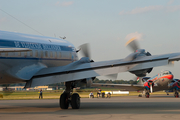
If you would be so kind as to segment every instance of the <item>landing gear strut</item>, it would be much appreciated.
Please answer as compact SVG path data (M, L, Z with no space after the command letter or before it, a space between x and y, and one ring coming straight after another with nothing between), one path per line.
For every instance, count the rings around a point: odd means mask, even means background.
M80 98L79 94L76 93L72 94L73 90L74 86L75 88L75 83L73 82L66 82L65 84L66 88L64 92L64 93L61 94L59 104L60 102L60 108L63 109L68 109L69 105L70 103L71 105L73 110L74 109L79 109L80 107Z

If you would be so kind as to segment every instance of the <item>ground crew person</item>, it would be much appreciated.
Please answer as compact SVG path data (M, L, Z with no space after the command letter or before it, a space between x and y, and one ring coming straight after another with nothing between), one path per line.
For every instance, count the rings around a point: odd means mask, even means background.
M40 89L39 100L41 98L42 99L43 98L42 93L42 89Z

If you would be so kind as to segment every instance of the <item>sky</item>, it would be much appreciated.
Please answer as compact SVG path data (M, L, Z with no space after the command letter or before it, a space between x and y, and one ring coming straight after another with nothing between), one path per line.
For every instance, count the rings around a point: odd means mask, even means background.
M138 38L139 46L154 55L178 52L180 52L180 0L151 0L147 1L141 0L74 0L12 0L14 1L6 0L0 0L0 30L25 33L30 34L49 36L54 37L65 36L67 40L74 44L76 48L85 43L89 43L91 48L91 58L95 61L101 61L117 59L122 59L129 55L131 52L125 45L126 42L133 37ZM163 70L169 70L173 73L175 78L180 78L180 62L175 62L174 66L155 67L152 72L146 76L152 77ZM127 72L118 74L118 79L130 80L134 78L133 74Z

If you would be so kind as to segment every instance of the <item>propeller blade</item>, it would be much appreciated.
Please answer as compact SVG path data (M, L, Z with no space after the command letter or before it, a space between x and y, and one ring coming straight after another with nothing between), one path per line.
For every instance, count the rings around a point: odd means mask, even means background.
M138 48L139 50L138 42L137 44L137 39L135 37L131 39L126 43L126 47L127 45L134 53Z
M152 93L153 92L152 83L150 86L150 92Z
M82 53L84 57L88 57L90 59L91 58L90 51L90 45L88 43L84 43L86 44L81 44L83 45L79 46L81 50L81 54Z

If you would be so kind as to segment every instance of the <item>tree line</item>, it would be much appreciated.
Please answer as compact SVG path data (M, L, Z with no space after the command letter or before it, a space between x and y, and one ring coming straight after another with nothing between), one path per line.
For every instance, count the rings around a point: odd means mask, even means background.
M137 81L131 80L101 80L97 78L96 77L94 81L93 79L93 83L100 83L115 84L137 84ZM23 86L26 84L24 83L18 83L16 84L11 84L1 85L1 86L5 87L8 86L6 87L13 86ZM62 83L51 84L47 86L52 87L58 87L56 86L60 87L63 87L65 85L64 82L60 82Z

